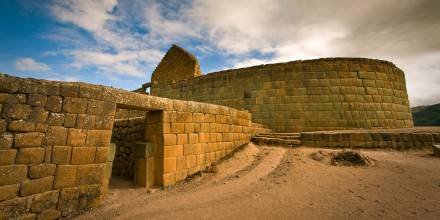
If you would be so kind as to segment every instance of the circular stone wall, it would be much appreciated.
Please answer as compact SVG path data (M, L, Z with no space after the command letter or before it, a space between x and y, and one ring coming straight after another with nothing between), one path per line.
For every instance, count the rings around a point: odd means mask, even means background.
M272 64L218 72L172 83L154 82L151 91L152 95L178 99L199 101L223 105L239 109L246 109L251 112L253 122L262 124L279 132L288 132L330 130L354 128L396 128L413 127L413 123L406 89L404 72L391 63L386 61L358 58L330 58L326 59L299 61L294 61L286 63Z

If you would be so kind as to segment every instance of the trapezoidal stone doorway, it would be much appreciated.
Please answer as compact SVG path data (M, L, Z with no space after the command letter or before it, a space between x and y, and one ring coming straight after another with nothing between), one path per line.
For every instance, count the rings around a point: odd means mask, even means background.
M118 108L112 132L111 147L109 155L109 170L107 171L111 177L109 188L125 188L142 187L151 188L154 184L154 143L155 137L151 137L150 133L155 133L152 124L156 124L159 119L151 116L157 115L158 118L161 115L141 110L131 109L124 109Z

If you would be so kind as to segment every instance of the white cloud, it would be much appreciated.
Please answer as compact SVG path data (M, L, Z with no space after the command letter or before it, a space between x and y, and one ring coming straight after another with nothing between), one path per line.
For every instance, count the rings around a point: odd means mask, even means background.
M51 67L44 63L38 62L31 58L19 58L15 61L14 65L15 69L19 70L20 71L24 71L31 72L29 71L40 72L47 72L51 71Z
M57 2L48 8L59 21L75 25L80 31L69 28L61 29L57 34L53 34L51 39L76 44L72 49L62 52L73 59L71 65L76 68L95 67L102 73L113 79L124 76L137 77L144 77L151 73L163 54L162 50L177 42L183 42L188 49L204 53L218 54L234 67L240 67L258 64L324 57L369 57L393 61L406 72L408 88L412 104L423 104L440 101L435 89L428 90L423 84L434 88L440 85L438 79L439 67L426 69L440 60L437 55L440 50L440 15L437 10L440 3L434 0L373 0L366 2L362 0L337 0L324 2L319 0L230 0L157 1L151 0L69 0ZM88 32L93 41L83 36L83 30ZM419 77L420 73L425 73L424 77Z

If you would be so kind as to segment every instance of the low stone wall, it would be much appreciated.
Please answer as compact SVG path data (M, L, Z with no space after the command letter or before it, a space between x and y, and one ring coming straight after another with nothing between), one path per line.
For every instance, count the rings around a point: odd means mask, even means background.
M112 137L111 142L116 144L116 153L115 158L113 162L112 175L116 176L120 176L127 177L131 179L133 176L133 168L135 160L132 147L135 143L144 142L145 122L145 117L137 117L135 118L119 119L115 120L112 132Z
M301 133L301 144L304 146L338 148L390 148L402 150L408 149L427 148L431 148L433 144L440 143L440 127L415 127L417 128L397 129L376 129L354 130L329 131L309 132L305 132Z
M207 166L229 153L235 148L248 142L251 134L265 129L252 127L250 113L212 104L167 99L101 86L79 83L70 83L19 78L0 74L0 219L40 218L44 219L73 216L82 211L98 205L107 192L109 179L108 170L111 164L110 145L116 108L148 112L144 137L146 142L150 142L148 150L140 153L146 155L142 165L142 159L137 160L135 168L146 177L150 185L170 185Z

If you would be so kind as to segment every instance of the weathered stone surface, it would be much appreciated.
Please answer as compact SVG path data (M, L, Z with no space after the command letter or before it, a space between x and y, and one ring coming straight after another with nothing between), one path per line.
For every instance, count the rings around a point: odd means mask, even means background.
M60 95L66 97L78 97L79 89L78 85L68 83L64 83L60 85Z
M89 130L88 129L87 134L86 144L90 146L97 146L101 147L108 146L109 142L110 144L111 136L111 131L105 130Z
M13 198L17 197L18 192L20 187L20 184L11 184L13 185L8 185L0 186L0 202L4 201L5 200L13 199Z
M72 151L71 164L92 164L94 161L96 149L96 147L73 147Z
M62 189L59 199L57 209L61 211L61 215L64 217L74 215L77 211L78 202L79 196L79 189L75 187L76 188L68 188Z
M48 125L44 123L37 123L36 126L35 131L40 132L46 133L48 128Z
M79 187L79 191L80 189L79 195L78 208L82 210L90 209L91 208L97 206L101 199L101 194L100 185L85 185L87 186L83 186Z
M18 153L16 159L16 163L19 164L33 164L42 163L44 160L45 152L45 148L37 147L39 148L20 148L18 151Z
M102 114L105 115L110 116L114 116L116 111L116 104L115 102L111 102L105 101L103 106L103 110Z
M41 107L33 107L30 115L29 120L40 123L45 123L47 120L49 114L50 113L43 108Z
M43 133L35 132L30 132L26 133L19 133L15 135L14 147L20 148L27 147L37 147L41 146L43 141L44 135Z
M176 134L164 134L163 136L163 140L164 146L173 146L177 144L177 138Z
M29 177L34 179L39 178L48 177L46 176L51 176L55 175L56 165L54 164L40 164L36 165L33 165L29 167Z
M109 147L98 147L100 148L96 148L96 153L94 161L94 163L105 163L107 160L109 152Z
M47 96L42 94L29 94L27 102L28 105L42 107L46 105L47 100Z
M68 132L67 145L72 146L84 146L86 141L87 134L87 130L79 129L69 128Z
M0 150L6 150L12 147L13 142L14 138L13 140L13 135L11 134L6 133L4 134L0 134Z
M52 150L52 163L57 164L69 164L70 162L72 147L68 146L54 146Z
M69 128L75 127L76 122L77 118L77 114L73 114L67 113L65 115L64 127Z
M95 121L95 128L101 130L108 130L112 129L113 126L114 116L96 116Z
M433 145L432 148L433 148L433 152L434 156L439 157L440 157L440 145Z
M77 185L82 185L99 184L103 182L105 176L106 168L105 164L89 164L85 165L78 165L77 170L77 179L76 181Z
M40 212L46 209L55 208L56 208L58 201L59 192L57 191L47 191L49 192L45 192L37 194L33 197L31 207L31 212Z
M14 120L10 122L9 125L8 129L11 131L29 132L34 131L35 131L36 125L36 123L31 121L19 120Z
M9 149L11 150L0 150L0 165L10 165L15 163L16 153L17 155L17 150L13 149Z
M87 114L98 115L102 114L103 112L104 105L104 101L94 100L88 100L87 113Z
M22 104L5 104L3 108L2 115L4 118L17 119L28 119L32 110L31 106Z
M62 106L62 98L58 96L49 96L46 103L45 108L50 111L53 112L61 112Z
M64 113L65 112L68 113L85 114L87 110L87 99L78 98L66 97L64 100L62 109Z
M46 135L46 142L44 142L48 145L64 145L66 144L67 136L68 129L60 126L49 126Z
M57 113L51 112L49 116L47 121L48 125L53 126L63 126L65 117L65 114L61 113Z
M56 170L54 186L54 189L66 188L67 187L72 187L76 185L77 167L78 166L72 165L58 165Z
M101 88L97 87L98 86L86 85L81 85L79 89L79 97L84 98L100 100L102 100L102 93Z
M21 184L20 193L21 196L25 196L42 192L45 192L51 190L53 185L54 177L52 176L48 176L50 177L39 178L41 179L27 180L25 181Z
M0 219L16 219L23 215L26 211L27 203L28 202L28 198L24 197L25 198L17 198L5 201L0 203Z
M54 220L60 218L61 214L61 212L59 210L55 209L46 209L44 210L38 214L37 219L38 220Z
M7 123L6 120L0 119L0 134L2 134L6 132ZM0 105L0 113L2 109L1 108L2 106Z

